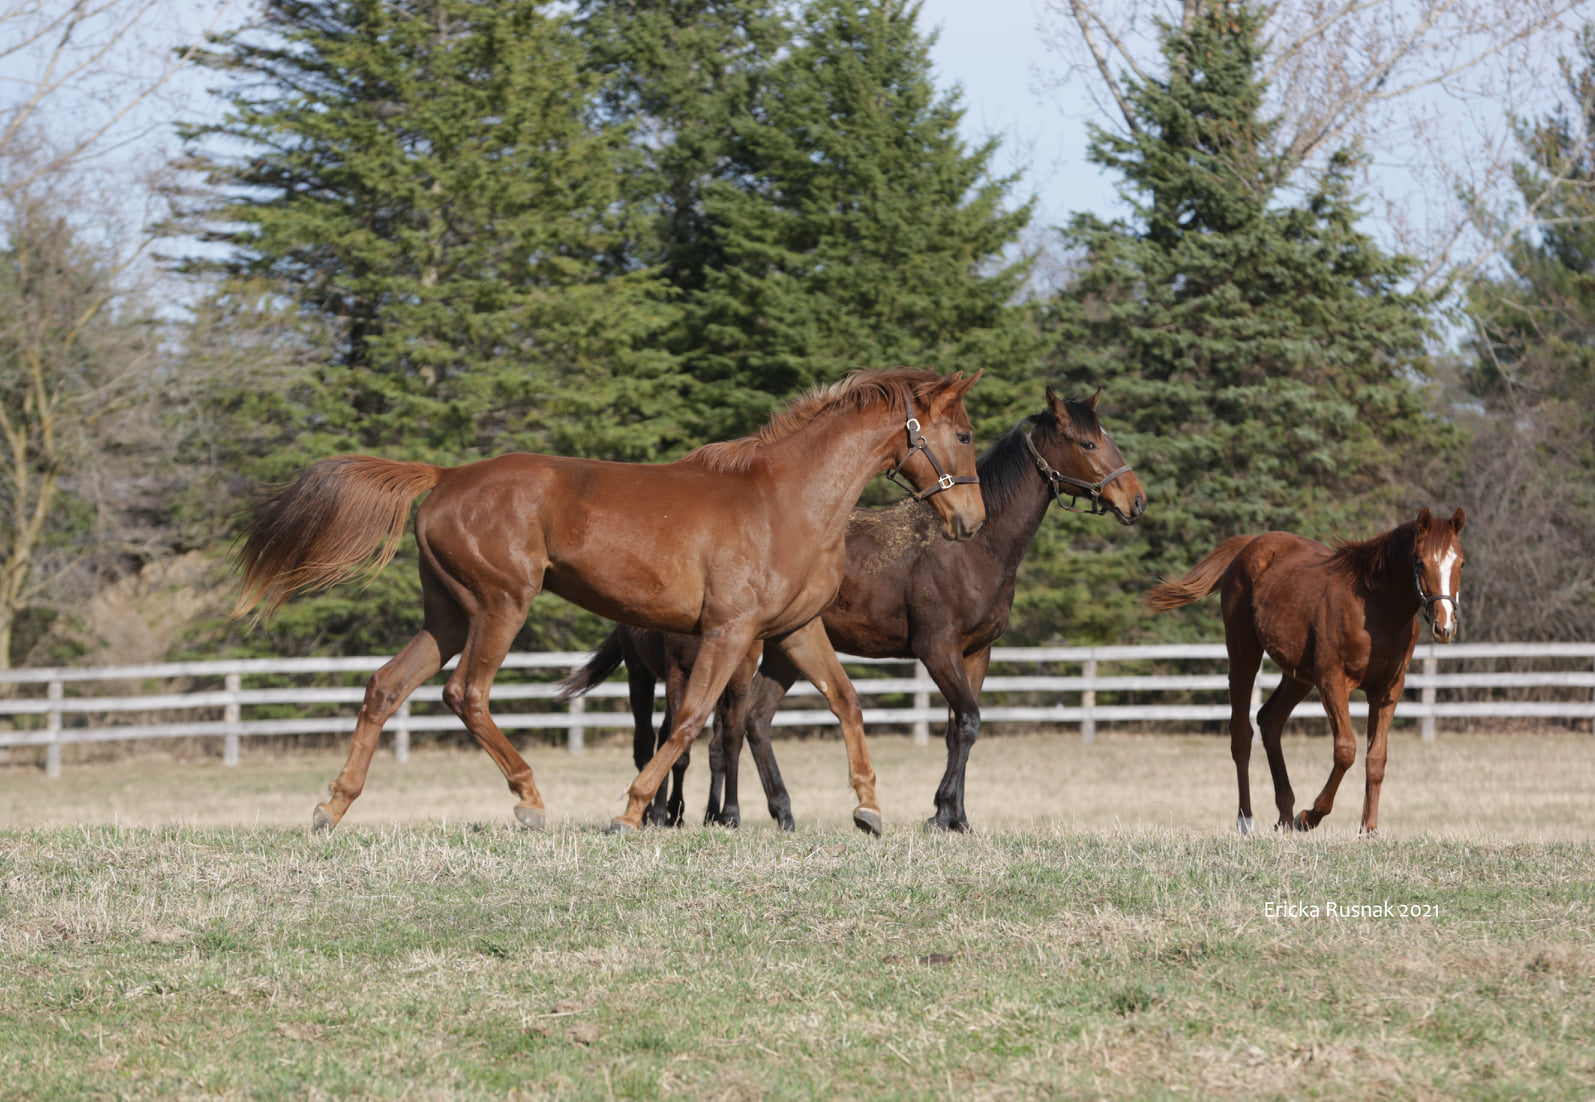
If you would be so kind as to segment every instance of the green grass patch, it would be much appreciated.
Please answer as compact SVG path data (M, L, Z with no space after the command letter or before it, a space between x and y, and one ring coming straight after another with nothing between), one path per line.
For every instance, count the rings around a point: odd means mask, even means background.
M326 838L295 829L224 830L63 827L0 834L0 1098L1020 1098L1097 1096L1400 1097L1588 1097L1595 1089L1595 847L1578 843L1485 844L1444 838L1361 843L1345 835L1227 839L1156 830L1079 832L1056 828L941 839L898 830L879 842L835 832L680 830L619 839L572 827L540 834L459 824L344 829ZM1328 903L1368 909L1352 919L1326 915Z

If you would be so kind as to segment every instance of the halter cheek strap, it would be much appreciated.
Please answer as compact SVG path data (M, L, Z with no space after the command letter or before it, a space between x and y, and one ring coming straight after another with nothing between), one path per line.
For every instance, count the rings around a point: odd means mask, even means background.
M1065 475L1053 468L1037 449L1029 433L1022 433L1022 438L1039 472L1047 482L1059 507L1066 510L1096 515L1104 515L1109 510L1102 504L1101 493L1111 482L1133 470L1130 465L1121 466L1096 482L1088 482ZM1036 423L1047 415L1037 414L1023 419L1019 424ZM1089 497L1091 503L1089 508L1081 509L1075 504L1081 496ZM1063 504L1065 495L1070 498L1069 504Z
M960 484L979 484L978 476L956 476L948 474L936 457L922 433L920 423L915 416L909 396L905 393L905 429L907 434L908 448L904 456L884 477L908 491L914 501L921 501ZM938 479L933 484L918 491L899 474L915 452L923 452Z

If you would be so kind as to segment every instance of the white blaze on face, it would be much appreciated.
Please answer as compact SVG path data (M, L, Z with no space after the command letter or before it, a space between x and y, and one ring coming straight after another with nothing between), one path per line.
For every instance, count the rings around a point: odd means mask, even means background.
M1448 548L1441 558L1437 568L1439 584L1436 596L1443 595L1453 599L1448 601L1436 601L1432 603L1433 631L1438 638L1449 638L1457 628L1455 599L1459 596L1460 574L1460 560L1455 548Z

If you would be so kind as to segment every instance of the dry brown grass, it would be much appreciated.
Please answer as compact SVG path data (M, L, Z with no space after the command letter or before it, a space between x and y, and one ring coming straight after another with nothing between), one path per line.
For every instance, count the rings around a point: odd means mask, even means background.
M1234 779L1226 739L1198 736L1103 734L1089 744L1070 734L988 736L975 747L969 771L967 806L977 829L1063 828L1077 830L1160 827L1211 835L1231 830L1235 807ZM1381 809L1381 831L1393 838L1433 835L1509 841L1588 840L1595 832L1595 738L1578 733L1500 735L1444 734L1430 744L1408 734L1393 737ZM319 792L342 765L342 750L264 754L246 745L242 765L229 769L215 759L143 754L118 762L68 765L59 780L47 780L32 763L0 767L0 829L74 823L251 827L305 824ZM418 750L405 766L379 752L365 791L345 821L365 825L430 821L507 823L513 801L487 756L475 750ZM628 746L612 738L577 756L538 743L526 751L555 824L600 825L623 808L622 792L634 775ZM848 822L853 804L839 739L781 740L776 748L800 824L834 828ZM945 759L940 744L916 748L905 738L881 735L870 740L887 827L915 827L927 814ZM1310 800L1328 774L1330 746L1324 737L1295 736L1284 742L1298 807ZM1355 830L1363 794L1361 759L1341 787L1328 832ZM754 770L744 758L742 806L745 827L770 829ZM1261 824L1273 805L1262 748L1253 748L1253 803ZM688 780L689 821L697 821L706 800L707 770L702 745Z

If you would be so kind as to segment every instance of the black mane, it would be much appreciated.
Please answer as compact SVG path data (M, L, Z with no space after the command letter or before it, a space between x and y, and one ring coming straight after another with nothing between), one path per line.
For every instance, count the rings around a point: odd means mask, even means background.
M1011 503L1027 479L1040 478L1024 438L1035 427L1038 450L1058 432L1049 413L1043 413L1032 419L1026 418L1007 431L977 459L977 472L987 513L999 513ZM1084 402L1071 400L1064 403L1074 435L1097 439L1101 434L1100 422L1094 410Z

